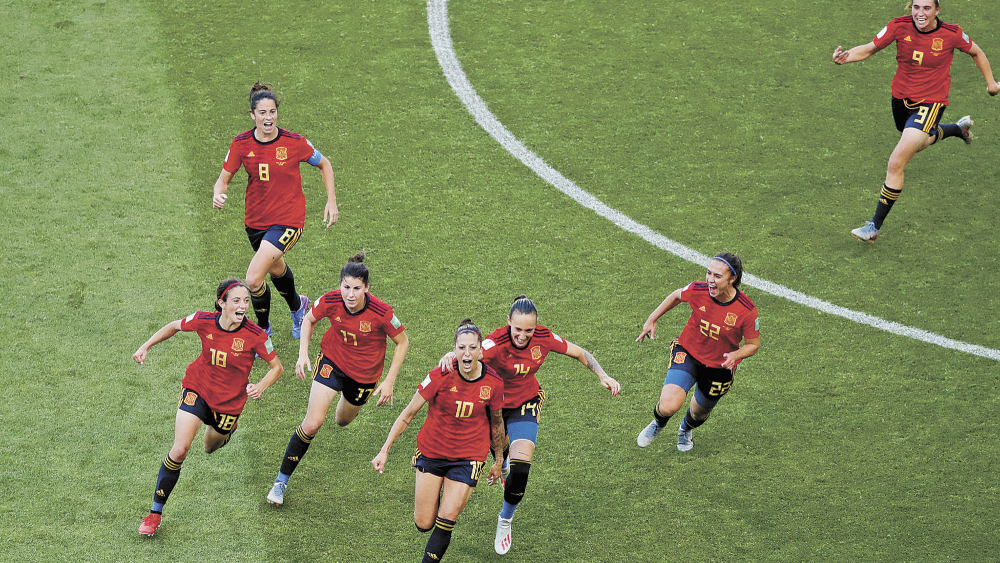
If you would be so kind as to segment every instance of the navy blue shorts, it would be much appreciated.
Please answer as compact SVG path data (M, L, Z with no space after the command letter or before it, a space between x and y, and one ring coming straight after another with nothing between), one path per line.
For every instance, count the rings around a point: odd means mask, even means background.
M728 369L709 367L694 359L681 345L675 339L671 344L671 360L663 385L672 384L677 385L688 391L697 384L696 398L699 405L709 409L713 408L720 398L728 393L734 380L734 372Z
M460 460L458 461L426 458L417 450L411 465L418 471L441 477L454 481L464 483L474 488L476 487L485 467L486 461Z
M186 388L182 388L181 399L178 406L179 410L185 411L195 415L205 424L211 427L223 435L227 435L234 431L237 425L239 414L234 415L215 412L209 406L197 392Z
M905 99L892 98L892 111L896 127L901 133L906 128L916 128L930 135L936 134L939 122L947 106L939 103L920 103Z
M316 360L313 372L314 380L336 391L341 392L345 400L352 405L359 406L365 405L376 388L378 384L361 384L347 375L328 358L320 353Z
M536 445L542 404L545 396L544 391L539 390L539 395L527 401L518 407L503 409L503 418L510 443L519 440L527 440Z
M254 251L258 251L262 241L265 240L269 242L284 253L290 251L300 237L302 230L298 228L279 225L274 225L265 230L259 230L249 227L245 227L246 232L251 245Z

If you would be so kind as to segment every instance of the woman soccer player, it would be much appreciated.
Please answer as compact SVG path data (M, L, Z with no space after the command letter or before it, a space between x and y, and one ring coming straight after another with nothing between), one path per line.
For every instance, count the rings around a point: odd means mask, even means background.
M915 154L944 138L958 137L968 144L972 139L969 128L974 124L970 116L963 116L957 123L937 125L949 102L950 72L955 49L970 55L985 78L988 92L992 97L1000 91L1000 86L995 79L985 53L956 25L944 23L937 17L940 10L939 0L915 0L909 4L911 15L894 19L876 35L872 42L844 51L839 45L833 54L833 61L840 65L864 60L896 41L897 70L892 83L892 110L896 126L901 136L889 159L885 181L879 195L873 219L850 233L861 241L874 242L886 217L903 188L905 166Z
M409 404L395 421L379 453L372 461L373 467L381 473L385 468L389 450L424 405L429 403L428 414L417 436L417 453L413 464L416 470L414 518L417 528L423 532L434 529L427 543L422 561L426 563L436 563L441 560L450 542L453 529L481 475L491 447L496 461L488 472L487 482L490 486L500 475L506 437L502 422L504 383L495 371L482 362L482 334L470 319L464 319L456 330L453 353L455 358L448 373L437 367L421 383Z
M250 91L250 112L256 126L233 139L214 189L213 206L221 210L226 202L229 183L241 166L248 172L248 179L245 206L245 225L248 238L255 254L248 268L247 279L258 324L266 330L269 336L273 334L269 318L271 301L270 291L264 276L269 273L276 290L285 299L291 313L293 338L299 338L302 318L309 307L309 298L297 293L292 272L283 259L298 240L304 227L305 215L305 196L303 192L300 162L306 162L319 168L326 188L327 198L323 219L328 227L338 220L339 213L336 201L334 174L331 163L304 137L277 127L278 101L270 86L256 82Z
M738 289L743 273L741 259L732 253L719 253L709 262L705 282L694 282L671 293L650 315L636 341L641 342L647 337L655 339L657 319L683 301L689 303L692 313L679 338L671 342L670 361L658 403L653 408L654 420L638 435L637 442L640 447L647 447L666 425L670 417L680 409L690 389L697 384L689 409L679 428L677 448L683 452L693 448L692 431L706 421L718 401L730 390L736 367L742 360L757 353L761 344L757 309L751 300Z
M369 293L369 269L362 263L366 255L362 252L351 258L341 270L339 288L323 295L304 316L299 354L295 369L298 379L305 380L307 370L311 370L313 377L307 411L303 421L291 436L276 480L267 496L268 503L281 507L289 479L326 418L331 405L339 391L341 395L336 408L335 420L341 428L352 422L373 393L378 395L377 407L392 403L394 384L409 347L409 342L403 326L389 305ZM327 317L332 325L322 337L321 352L313 368L309 362L309 344L316 322ZM383 382L377 385L382 373L387 347L386 338L394 340L395 348L390 366Z
M524 495L537 438L541 408L545 395L536 377L537 372L550 352L556 352L577 359L597 375L601 384L615 396L620 392L621 386L617 381L606 374L597 361L588 351L560 337L544 326L537 324L538 312L533 302L523 294L514 300L507 318L508 324L492 332L483 343L484 361L503 378L505 387L503 416L510 442L509 454L503 466L504 500L498 519L494 547L498 554L507 554L512 544L512 517ZM441 367L446 370L455 358L450 353L442 359Z
M217 289L216 312L197 312L183 319L169 323L158 331L133 354L134 360L143 365L151 347L170 338L179 331L197 332L202 342L202 353L187 368L182 384L181 400L176 415L174 444L161 465L156 483L152 508L139 527L139 534L152 536L160 525L163 507L177 482L181 467L202 424L208 425L204 437L204 450L209 454L227 444L235 429L248 397L256 399L282 375L283 368L266 333L258 326L244 318L251 299L247 288L240 280L230 279L222 282ZM257 384L249 384L249 376L256 353L267 362L270 369Z

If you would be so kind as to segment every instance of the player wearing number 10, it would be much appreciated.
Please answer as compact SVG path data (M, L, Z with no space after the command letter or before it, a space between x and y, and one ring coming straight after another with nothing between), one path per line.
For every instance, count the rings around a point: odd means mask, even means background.
M210 454L228 443L248 398L256 399L282 375L283 368L266 333L258 326L244 318L250 299L247 287L240 280L230 279L217 286L216 313L197 312L183 319L169 323L158 331L133 354L135 361L143 365L151 347L168 339L180 331L197 332L202 342L202 353L187 368L182 384L182 397L176 415L174 444L161 465L156 483L152 509L139 528L139 534L152 536L160 525L163 507L178 480L181 467L202 424L208 425L204 437L204 450ZM258 384L249 384L249 376L256 354L265 359L270 369Z
M293 274L283 258L299 239L305 220L305 196L303 192L300 162L306 162L320 169L327 194L327 200L323 217L328 227L338 219L333 170L329 161L303 136L277 127L278 100L269 86L258 82L250 90L250 112L256 127L235 137L226 156L221 173L214 186L213 207L221 210L226 202L228 185L241 166L247 171L248 179L245 203L245 221L246 232L255 254L247 270L247 281L258 323L271 335L270 311L271 295L264 277L269 273L276 290L285 300L291 313L293 338L299 338L302 319L309 306L308 298L297 293Z
M410 345L405 329L388 304L369 293L369 271L363 262L366 255L362 252L351 258L341 270L339 289L322 295L304 316L298 359L295 366L296 377L304 381L308 370L313 376L307 411L303 421L291 436L279 472L266 500L273 505L281 507L289 480L326 418L333 401L340 392L335 417L337 424L342 427L351 423L373 394L379 395L377 406L392 404L394 384ZM328 318L331 325L322 337L321 350L314 367L309 364L309 342L317 321ZM387 349L386 338L391 338L396 346L385 380L379 385Z
M697 386L688 411L679 429L677 447L681 452L693 448L692 430L704 423L719 400L730 390L736 367L742 360L757 353L760 343L757 309L751 300L738 289L743 275L742 263L738 256L730 253L719 253L708 264L705 282L694 282L669 294L647 319L636 341L641 343L646 336L655 339L657 319L681 302L688 302L692 312L679 338L671 343L670 361L659 399L653 410L654 419L637 437L639 447L647 447L666 425L669 418L679 410L691 388Z
M895 42L897 70L892 82L892 110L896 126L901 136L889 159L884 185L881 189L873 218L850 233L859 240L871 242L878 236L883 222L903 188L905 166L914 155L941 139L952 137L962 138L968 145L972 139L969 128L974 124L970 116L963 116L957 123L937 125L949 102L950 72L955 49L970 55L985 78L988 92L992 97L1000 91L985 53L956 25L944 23L937 17L940 10L939 0L915 0L908 5L912 15L895 18L868 43L845 51L839 45L833 54L833 61L840 65L864 60Z
M407 406L396 419L383 446L372 462L373 468L381 473L385 468L390 448L425 404L429 404L428 414L417 436L417 453L412 464L416 468L414 514L415 525L422 532L433 531L427 543L422 563L439 563L448 546L458 517L466 505L483 472L489 451L493 450L495 462L488 472L487 482L491 486L500 476L506 438L502 418L504 395L504 382L495 371L482 362L482 336L478 327L469 319L464 319L455 331L453 353L455 357L447 373L439 366L428 374Z

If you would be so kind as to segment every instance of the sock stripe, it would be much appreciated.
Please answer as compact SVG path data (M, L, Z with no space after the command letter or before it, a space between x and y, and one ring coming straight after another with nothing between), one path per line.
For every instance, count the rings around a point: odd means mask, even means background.
M307 444L311 443L312 439L316 436L311 436L305 433L302 429L301 424L296 428L295 432L298 438Z

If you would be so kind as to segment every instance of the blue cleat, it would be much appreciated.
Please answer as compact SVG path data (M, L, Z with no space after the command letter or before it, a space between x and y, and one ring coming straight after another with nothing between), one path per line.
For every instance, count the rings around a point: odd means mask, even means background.
M875 228L873 221L867 221L863 226L851 231L851 234L860 241L866 241L870 243L873 243L875 239L879 234L879 229Z
M299 339L301 335L301 327L304 316L309 309L311 303L308 297L304 295L300 295L300 308L296 311L290 312L293 324L292 327L292 337L295 339Z

